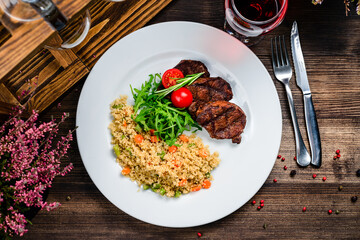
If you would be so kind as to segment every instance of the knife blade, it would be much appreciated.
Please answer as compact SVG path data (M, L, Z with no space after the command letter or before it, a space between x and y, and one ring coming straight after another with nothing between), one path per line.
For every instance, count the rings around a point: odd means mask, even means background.
M305 63L300 43L300 39L299 34L297 23L298 22L294 21L291 32L291 47L296 76L296 80L298 87L302 90L304 102L304 106L306 125L309 142L311 150L311 164L317 167L321 167L321 158L322 156L320 135L314 106L313 105L312 97L306 71Z

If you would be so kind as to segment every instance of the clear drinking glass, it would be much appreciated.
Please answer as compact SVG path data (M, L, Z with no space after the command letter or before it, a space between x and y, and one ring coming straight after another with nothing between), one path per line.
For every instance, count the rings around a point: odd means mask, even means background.
M15 22L28 22L37 20L41 19L41 15L31 6L31 4L25 1L17 0L0 0L0 9Z
M35 21L43 18L55 29L57 30L62 40L61 42L57 43L52 41L44 47L55 49L70 49L79 45L85 38L90 28L91 22L90 14L88 10L78 17L68 22L56 6L57 3L63 0L0 0L0 9L9 17L9 21L16 23L25 23Z
M72 21L66 24L66 26L62 29L58 31L60 38L61 36L62 42L56 42L46 43L45 48L55 49L58 50L67 49L71 49L81 44L85 39L90 29L91 25L91 18L89 10L86 10L84 13L75 19L72 19Z
M288 5L288 0L225 0L225 17L224 30L238 39L248 46L254 45L262 39L264 35L280 25L284 18Z

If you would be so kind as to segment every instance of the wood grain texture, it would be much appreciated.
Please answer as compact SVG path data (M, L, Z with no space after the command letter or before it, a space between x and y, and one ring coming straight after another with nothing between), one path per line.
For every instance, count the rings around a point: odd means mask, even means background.
M27 61L37 53L41 49L45 42L55 34L55 30L46 22L43 19L31 22L22 23L10 18L2 12L0 12L0 21L5 28L11 33L11 37L5 34L1 35L0 56L0 81L4 81L4 78L15 72L19 66ZM89 6L91 2L90 0L79 0L75 1L69 0L59 0L55 2L59 9L69 21L78 16L83 12L85 8Z
M34 23L30 23L22 24L15 29L11 31L12 36L5 41L0 47L0 81L5 81L3 80L17 69L20 65L24 63L36 53L40 48L43 43L49 38L50 38L55 31L44 21L35 21ZM5 23L4 19L6 16L2 15L0 20L3 24Z
M88 67L91 68L106 50L113 44L124 36L138 29L143 26L172 0L159 1L153 0L129 0L119 3L113 3L99 2L93 5L90 9L92 16L92 23L94 27L92 28L98 34L90 34L90 37L74 50L77 54ZM120 14L120 20L119 17L119 12L124 14Z
M69 175L56 179L48 197L48 201L60 201L63 205L54 212L40 212L33 220L28 232L22 239L196 239L360 239L360 200L354 203L350 201L351 196L360 196L360 178L355 176L355 171L360 168L360 45L360 17L345 17L343 1L325 0L321 6L313 6L310 1L290 1L288 12L285 21L262 41L250 49L258 56L274 79L271 63L270 48L270 38L276 35L286 35L288 44L290 31L293 20L298 22L302 46L321 135L323 151L323 164L321 168L299 168L293 159L295 152L294 135L289 111L283 86L275 80L274 84L278 92L282 109L283 125L282 139L279 154L285 157L285 161L277 160L270 175L261 189L253 198L255 201L265 200L265 207L259 211L249 202L233 213L213 223L198 227L174 229L155 226L137 220L117 208L108 201L93 184L82 163L76 142L72 142L72 148L65 162L73 162L75 167ZM147 24L152 24L167 21L181 20L200 22L222 29L224 16L223 0L174 0ZM67 130L75 127L77 103L85 78L69 90L49 108L41 114L41 120L49 120L53 116L57 118L65 111L70 113L70 117L61 130L64 135ZM103 28L110 28L110 21L106 22L114 13L107 4L97 3L91 13L102 12L101 17L95 19L98 34L94 38L100 37ZM78 51L89 64L93 64L90 56L103 54L102 47L115 42L110 35L99 45L92 45L90 41ZM291 79L291 85L300 126L306 141L305 126L301 91L295 86L295 79ZM341 159L333 160L336 149L341 149ZM340 214L327 214L328 209L339 210ZM82 52L82 48L94 48L92 53ZM293 177L288 176L291 170L296 170L297 174ZM236 184L228 183L236 191L243 191L236 188ZM307 212L302 212L303 206L307 206ZM197 237L198 231L202 233L202 238ZM343 191L338 190L339 185L343 185ZM71 201L66 201L66 196L71 196ZM312 179L312 174L317 174L316 178ZM289 169L283 170L285 164ZM273 183L275 177L279 182ZM321 181L325 175L327 180ZM265 223L267 228L262 228Z
M54 50L53 48L41 49L34 53L26 52L26 59L19 61L25 57L21 53L16 61L16 66L6 66L2 68L9 76L2 78L5 95L11 93L18 104L23 104L27 103L28 110L31 111L35 108L39 111L43 111L47 107L84 76L85 76L95 63L108 48L115 42L127 34L143 26L172 0L163 0L159 1L151 0L130 0L120 3L111 3L101 0L91 2L95 5L89 10L92 12L92 26L86 38L82 44L71 50ZM90 5L90 1L82 0L77 1L59 0L55 2L68 18L76 22L76 17ZM50 39L44 35L41 41L46 40L46 44L50 46L59 46L62 40L59 34L55 31ZM72 24L60 32L61 36L65 36L72 35L77 29ZM24 24L12 25L8 23L14 30L13 34L20 31ZM1 39L6 38L8 34L0 27ZM34 24L27 25L29 35ZM8 43L15 39L10 37L10 41L5 41L3 47L6 47ZM7 110L10 108L0 108L0 114L4 114L1 110ZM12 57L9 53L4 61L6 61ZM26 44L22 48L31 49ZM21 48L14 47L18 51L22 51ZM7 97L0 100L7 102ZM0 49L0 54L6 53Z

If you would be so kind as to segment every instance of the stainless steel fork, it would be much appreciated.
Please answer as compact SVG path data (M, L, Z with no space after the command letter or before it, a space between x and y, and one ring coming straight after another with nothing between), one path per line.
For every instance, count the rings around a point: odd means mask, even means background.
M298 123L295 109L292 95L289 83L292 76L292 69L289 62L289 58L286 47L285 43L284 36L280 37L281 36L271 39L272 62L275 76L284 86L285 86L293 124L295 134L296 148L296 159L298 164L303 167L308 166L310 163L311 159L302 138Z

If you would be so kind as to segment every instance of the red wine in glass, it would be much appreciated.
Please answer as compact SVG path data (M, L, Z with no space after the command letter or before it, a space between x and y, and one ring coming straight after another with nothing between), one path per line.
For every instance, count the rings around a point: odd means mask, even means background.
M225 0L225 23L224 28L227 32L236 37L249 46L256 44L260 39L261 41L263 35L277 27L284 19L288 4L288 0Z
M250 20L255 21L265 21L270 19L274 16L275 16L278 11L278 1L274 0L234 0L234 5L236 9L241 15Z

